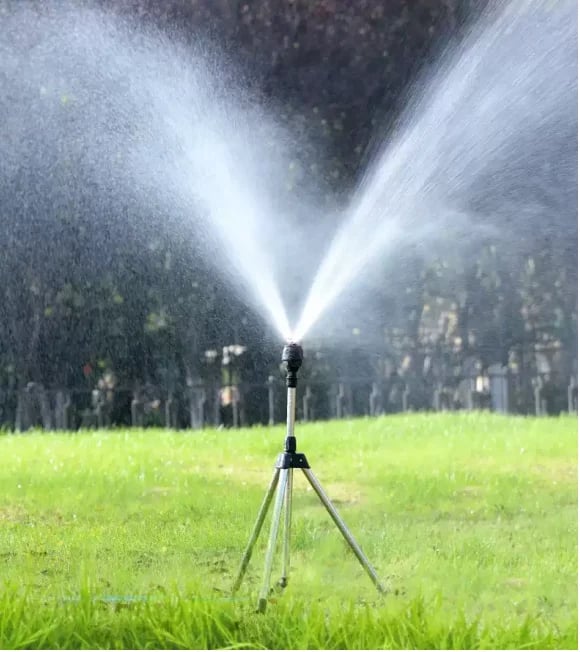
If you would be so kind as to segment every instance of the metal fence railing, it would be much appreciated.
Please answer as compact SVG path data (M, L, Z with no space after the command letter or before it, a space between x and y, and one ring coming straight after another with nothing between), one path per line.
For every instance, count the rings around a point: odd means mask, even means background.
M0 390L0 428L10 431L25 431L32 428L42 428L46 430L70 430L124 426L182 428L224 427L258 424L274 424L285 420L285 388L282 379L269 377L266 381L225 386L204 383L173 391L158 385L148 385L135 388L113 387L105 390L81 388L65 389L47 389L33 382L19 390ZM333 382L299 382L297 401L297 417L303 421L334 419L411 411L490 410L496 412L541 415L566 412L577 413L577 379L573 377L566 382L554 380L549 374L524 377L505 368L496 368L476 376L459 378L451 382L433 381L420 377L358 378Z

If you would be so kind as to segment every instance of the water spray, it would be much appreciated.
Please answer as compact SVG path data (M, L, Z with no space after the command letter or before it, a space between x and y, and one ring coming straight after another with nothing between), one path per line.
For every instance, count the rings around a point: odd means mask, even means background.
M578 95L577 46L577 3L572 0L503 0L490 3L459 44L447 48L436 66L428 66L415 83L406 109L400 114L396 125L368 165L344 212L343 219L317 271L295 331L299 341L357 278L382 257L399 256L400 245L435 244L435 234L444 234L443 247L481 241L491 224L500 227L494 235L501 243L512 220L518 219L517 239L550 223L547 216L556 213L571 224L577 223L577 99ZM534 188L540 189L541 199L537 201ZM448 231L457 231L453 240ZM570 133L570 146L564 141ZM558 174L552 180L548 171Z
M234 593L239 589L246 571L271 502L276 494L264 567L263 579L257 607L259 613L264 613L271 590L270 584L275 550L283 510L284 511L282 572L278 585L283 590L288 584L290 561L290 544L293 478L293 469L301 469L316 494L343 536L352 551L380 593L385 593L385 589L381 583L376 572L350 532L313 473L305 455L297 451L294 430L295 425L297 374L303 362L303 349L297 342L291 341L283 348L282 361L286 365L287 405L287 422L284 451L278 455L273 476L260 509L240 566L233 588Z

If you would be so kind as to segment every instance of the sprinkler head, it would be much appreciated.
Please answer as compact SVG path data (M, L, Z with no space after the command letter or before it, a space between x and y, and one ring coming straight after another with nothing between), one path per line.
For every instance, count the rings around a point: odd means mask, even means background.
M286 380L287 382L287 387L294 388L297 386L297 372L301 366L303 358L303 351L301 346L294 342L290 342L283 348L282 358L282 362L286 364L287 372Z
M288 369L291 370L298 371L302 363L303 357L303 350L301 346L294 342L290 342L283 348L282 358L282 362L286 363Z

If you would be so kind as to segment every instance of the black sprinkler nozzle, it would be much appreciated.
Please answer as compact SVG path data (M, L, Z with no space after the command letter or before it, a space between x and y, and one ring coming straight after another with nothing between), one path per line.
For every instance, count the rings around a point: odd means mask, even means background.
M286 364L287 372L286 380L287 382L287 387L294 388L297 386L297 373L301 366L303 358L303 350L301 346L294 342L290 342L284 347L282 355L282 362Z

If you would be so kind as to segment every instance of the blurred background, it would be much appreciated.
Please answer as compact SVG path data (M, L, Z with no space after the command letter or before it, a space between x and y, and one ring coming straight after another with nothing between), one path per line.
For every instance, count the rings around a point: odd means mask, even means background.
M93 200L91 189L64 205L24 202L0 176L0 299L0 427L5 429L107 427L122 425L183 427L236 426L283 421L286 395L279 360L282 347L260 315L253 314L235 288L218 276L186 238L177 239L162 227L115 233L105 216L118 208L111 202ZM298 417L308 420L420 410L486 409L523 414L553 414L577 411L577 200L565 205L547 196L544 205L567 223L567 229L545 229L517 246L517 256L506 256L500 243L472 245L468 259L446 251L428 259L410 251L396 268L378 269L366 279L365 310L338 311L326 326L326 336L305 341L305 359L299 387ZM102 5L137 22L154 26L185 42L201 30L246 72L251 92L275 113L301 144L300 157L288 164L286 189L290 202L318 189L330 213L354 188L373 148L377 127L387 130L404 107L410 85L449 43L460 39L486 5L483 0L253 0L101 0ZM18 1L0 0L0 15L8 16ZM18 181L27 191L32 185L24 170ZM49 221L57 232L47 239L43 230ZM43 183L52 184L57 173L53 169ZM34 192L43 195L43 186L34 181Z

